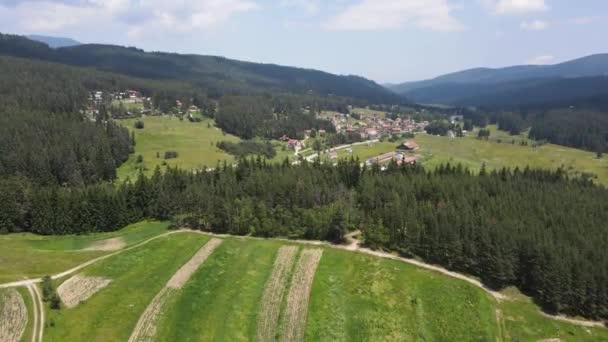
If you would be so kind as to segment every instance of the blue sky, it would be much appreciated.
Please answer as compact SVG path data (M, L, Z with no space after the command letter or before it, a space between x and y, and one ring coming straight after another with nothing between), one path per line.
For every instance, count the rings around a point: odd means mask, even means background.
M608 52L608 0L303 0L0 0L0 31L7 33L65 36L82 41L136 46L146 50L219 55L237 59L313 68L340 74L357 74L382 82L397 82L430 78L444 73L480 66L497 67L524 63L551 64L595 53Z

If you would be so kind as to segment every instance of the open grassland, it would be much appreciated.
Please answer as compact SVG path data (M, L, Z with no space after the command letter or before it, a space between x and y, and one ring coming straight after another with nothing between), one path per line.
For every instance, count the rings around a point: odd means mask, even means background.
M127 227L117 232L98 233L83 235L53 236L42 236L26 233L0 235L0 283L21 280L26 277L35 278L61 272L96 257L109 253L111 251L98 251L87 249L109 239L119 239L124 243L124 247L130 246L166 232L169 224L157 222L141 222Z
M85 269L83 273L88 276L94 276L112 280L110 284L83 303L72 309L65 308L59 311L49 311L48 320L54 324L45 330L45 341L127 341L141 315L152 300L181 266L189 260L207 241L208 237L193 233L182 233L162 237L147 244L112 257Z
M357 158L362 162L364 162L369 159L390 152L395 151L399 143L397 142L378 142L374 143L359 145L351 147L352 153L348 153L347 149L342 149L337 151L338 157L339 159L346 158L348 159L352 157ZM323 155L324 160L328 160L328 154Z
M479 170L484 162L488 169L498 169L504 167L514 168L518 167L522 168L527 167L556 169L563 166L570 174L575 175L585 172L592 173L598 176L597 182L608 185L608 158L597 159L594 153L572 148L550 144L545 145L535 148L531 146L521 146L519 142L526 139L520 136L511 137L503 132L498 133L494 128L492 132L494 139L489 141L484 141L476 139L476 133L472 133L467 137L453 139L422 134L416 136L416 141L420 146L420 150L415 152L423 155L422 164L431 168L443 163L460 163L472 170ZM503 141L499 143L495 139L497 137Z
M221 141L239 142L239 138L222 132L219 128L215 127L213 120L206 118L201 122L196 123L185 120L181 120L173 116L150 116L138 119L119 120L120 123L134 132L136 141L135 152L118 170L118 176L121 181L128 177L135 178L142 166L146 174L151 174L157 166L161 166L164 162L169 166L177 166L184 169L199 169L205 167L215 167L219 161L233 163L234 157L217 148L216 144ZM163 155L167 151L174 151L178 152L178 158L165 160ZM139 119L144 122L144 129L134 129L134 122ZM137 155L143 156L143 163L137 163Z
M608 341L608 329L589 328L555 320L548 319L540 314L537 307L529 298L522 295L515 289L509 288L503 292L509 299L498 304L497 311L500 318L500 327L505 341L539 341L553 339L556 341L584 341L588 342L597 341Z
M494 341L497 335L493 301L486 293L463 282L450 279L400 262L380 259L371 256L327 249L324 254L318 269L313 286L306 333L306 340L352 341L376 340L413 341L417 340L434 341Z
M464 281L397 261L320 245L310 246L275 240L265 240L224 236L211 253L204 252L212 237L192 232L183 232L165 236L110 257L81 270L82 276L112 280L107 285L73 308L64 307L58 311L46 309L45 341L127 341L142 315L163 289L170 289L167 296L160 296L162 302L151 327L157 341L199 341L222 340L231 341L288 339L314 341L402 341L539 341L552 339L562 341L608 341L608 329L583 327L546 318L528 298L511 289L504 292L507 299L499 302L483 290ZM24 288L19 289L28 311L27 327L23 337L28 340L32 330L31 299ZM286 328L279 323L289 321L296 324L296 335L285 334ZM168 287L176 276L180 278L178 289ZM274 319L275 327L267 331L260 331L272 325ZM55 282L60 285L69 276ZM154 224L146 221L142 226Z
M122 107L126 110L135 113L139 113L140 111L144 109L144 107L143 102L139 102L131 100L113 100L112 102L112 106L118 108Z
M174 301L161 320L158 333L159 341L209 341L213 340L234 341L245 341L255 339L259 311L265 284L271 273L281 243L270 241L259 241L231 238L222 243L182 289L180 294Z
M351 113L355 113L360 114L362 119L366 117L371 116L386 117L386 112L382 111L365 108L364 108L357 107L352 109Z

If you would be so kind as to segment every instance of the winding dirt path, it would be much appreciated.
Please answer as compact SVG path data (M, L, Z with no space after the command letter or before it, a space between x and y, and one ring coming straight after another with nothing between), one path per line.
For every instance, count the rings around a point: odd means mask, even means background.
M41 296L36 283L28 283L26 286L30 295L32 299L33 319L32 342L42 342L44 326L44 308Z

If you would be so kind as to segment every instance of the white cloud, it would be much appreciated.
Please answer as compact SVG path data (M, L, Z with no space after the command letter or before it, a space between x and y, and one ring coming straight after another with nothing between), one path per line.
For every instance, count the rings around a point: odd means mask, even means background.
M20 25L20 29L29 32L51 32L76 27L106 27L113 24L123 27L127 32L129 37L138 37L144 32L183 32L214 28L226 22L234 15L258 8L257 3L252 0L199 0L195 1L181 0L84 0L80 1L27 0L0 6L0 19L9 18Z
M311 14L315 14L319 12L320 8L319 0L281 0L281 5L287 7L292 7L299 8L305 11L306 13Z
M326 22L323 26L329 30L363 31L385 30L402 28L408 24L435 31L459 31L464 29L462 23L452 16L453 7L448 4L447 0L363 0L357 4L349 6L343 11Z
M545 65L553 63L555 61L555 57L551 55L540 55L542 56L537 56L527 61L527 64L538 65Z
M524 30L533 31L541 31L546 29L549 28L549 23L541 20L534 20L529 22L525 21L521 23L520 28Z
M540 12L545 11L549 9L548 5L545 2L545 0L481 0L482 4L486 7L492 12L496 14L524 14L536 12Z

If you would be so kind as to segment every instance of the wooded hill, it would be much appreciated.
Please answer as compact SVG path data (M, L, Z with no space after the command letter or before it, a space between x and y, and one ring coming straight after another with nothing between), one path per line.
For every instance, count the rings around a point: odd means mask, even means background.
M533 65L516 66L498 69L482 68L472 69L445 75L429 80L392 85L389 88L420 103L430 103L456 105L487 106L512 106L550 104L557 106L566 106L586 104L591 105L597 103L596 95L608 95L608 54L598 54L559 64L543 66Z
M311 94L319 96L335 96L348 97L375 103L399 103L404 102L400 96L369 80L356 76L340 76L316 70L288 67L276 65L245 62L215 56L185 55L157 52L146 52L140 49L109 45L88 44L54 49L45 44L19 36L0 34L0 54L56 62L76 66L89 67L147 79L162 80L177 80L189 83L198 88L203 89L208 96L217 98L223 95L234 95L257 94L268 92Z

